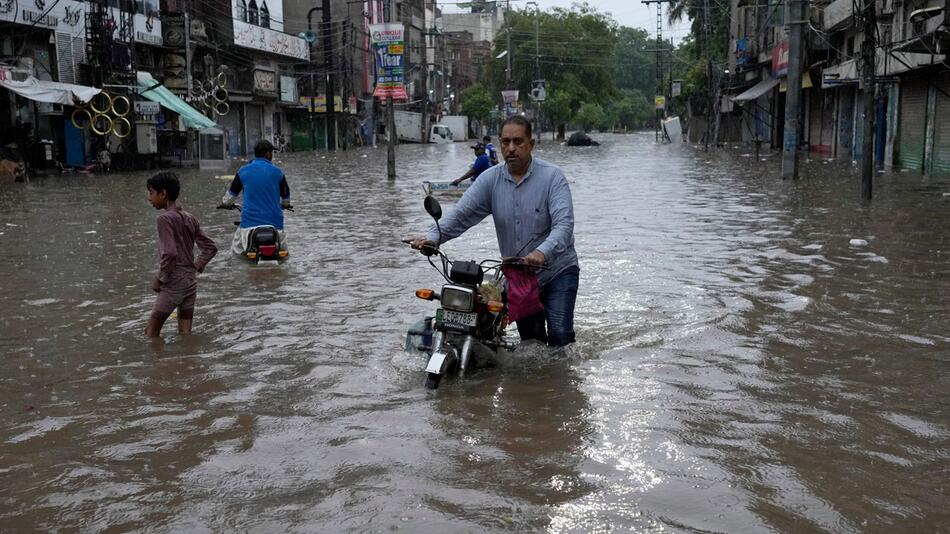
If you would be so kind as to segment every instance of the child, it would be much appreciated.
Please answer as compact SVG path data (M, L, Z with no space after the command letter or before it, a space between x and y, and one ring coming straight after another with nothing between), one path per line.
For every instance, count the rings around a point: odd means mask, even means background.
M196 218L175 204L180 190L177 174L170 172L162 172L148 179L147 184L149 202L155 209L164 210L157 218L160 272L152 284L152 289L159 294L152 310L145 332L147 337L157 337L164 323L177 306L180 333L191 333L197 289L197 276L217 252L215 242L203 233ZM202 254L196 260L193 256L196 244Z

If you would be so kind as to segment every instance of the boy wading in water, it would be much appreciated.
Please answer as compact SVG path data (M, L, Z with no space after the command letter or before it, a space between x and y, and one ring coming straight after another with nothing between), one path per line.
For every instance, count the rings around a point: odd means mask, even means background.
M176 205L180 189L180 184L176 173L164 172L147 179L148 201L155 209L164 210L157 218L158 244L160 259L160 271L150 287L159 294L153 306L145 333L149 337L157 337L164 323L177 306L180 333L191 333L197 289L197 276L217 252L215 242L203 233L196 218ZM197 260L193 257L196 244L201 253Z

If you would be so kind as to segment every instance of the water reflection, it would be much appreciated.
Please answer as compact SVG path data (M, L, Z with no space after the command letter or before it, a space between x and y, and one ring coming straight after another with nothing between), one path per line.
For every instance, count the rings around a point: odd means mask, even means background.
M472 380L447 384L434 401L439 418L434 426L460 445L443 453L450 462L442 471L438 486L426 499L427 505L447 515L465 518L488 530L511 529L516 530L544 528L549 520L543 508L571 501L588 494L595 489L579 470L591 438L592 427L587 423L592 408L580 387L581 380L566 360L553 365L523 367L511 366L502 370L484 371ZM489 492L497 496L487 502L472 502L467 495L468 491ZM537 507L534 512L518 513L526 506Z
M385 150L365 148L332 155L285 155L296 211L287 217L292 259L277 268L251 266L226 254L217 257L200 280L194 335L179 336L170 329L157 345L143 341L141 331L154 295L146 287L157 266L153 212L144 201L145 174L57 177L0 189L0 244L19 251L0 263L0 411L0 525L8 530L321 531L328 525L339 531L675 531L679 532L940 531L950 528L945 511L950 416L945 399L950 354L945 295L950 294L947 181L900 174L879 175L874 203L863 205L851 166L805 160L800 182L777 181L777 161L754 162L735 151L702 152L654 144L650 135L602 136L602 146L576 151L545 142L537 153L565 168L574 194L582 278L576 318L579 341L568 359L540 363L536 349L522 346L502 368L480 371L471 380L446 382L434 397L422 389L421 359L400 353L405 328L433 306L412 296L415 288L440 284L439 275L398 239L427 228L418 181L462 174L472 154L466 145L402 146L397 155L399 180L385 180ZM213 209L227 183L203 172L184 170L182 202L224 250L233 233L232 216ZM453 258L484 258L498 253L488 220L445 247Z

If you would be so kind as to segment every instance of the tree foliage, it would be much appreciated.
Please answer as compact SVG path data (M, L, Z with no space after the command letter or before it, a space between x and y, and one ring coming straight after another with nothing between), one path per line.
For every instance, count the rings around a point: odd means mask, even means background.
M654 44L645 30L622 27L607 14L598 11L588 3L579 3L569 9L557 8L543 12L530 9L511 12L496 42L495 56L501 51L506 41L505 31L511 31L511 83L506 82L507 58L492 59L487 66L486 78L492 100L500 103L500 91L508 88L520 90L521 100L527 102L534 80L544 79L548 97L542 106L542 114L563 132L563 126L580 116L595 128L620 127L635 127L653 115L643 118L642 109L652 104L652 95L655 89L655 54L645 51ZM599 115L592 106L580 113L584 102L599 106Z
M490 118L492 110L495 106L488 90L481 85L474 85L464 89L460 95L460 102L462 113L465 115L480 121L486 121Z
M601 130L606 128L609 120L601 105L596 103L583 103L574 118L574 120L584 131Z

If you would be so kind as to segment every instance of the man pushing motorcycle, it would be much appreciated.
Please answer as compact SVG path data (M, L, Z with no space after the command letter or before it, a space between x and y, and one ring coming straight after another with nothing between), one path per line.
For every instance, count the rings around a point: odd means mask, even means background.
M229 207L234 205L238 195L243 195L240 226L236 231L232 243L232 252L241 255L246 250L249 233L254 228L260 226L272 226L278 231L281 250L287 250L284 230L283 209L292 209L290 202L290 190L283 171L272 163L274 147L268 140L261 140L254 147L255 158L239 169L223 199L220 207Z
M509 276L509 306L531 304L512 301L519 298L539 299L544 309L516 321L521 339L538 339L556 347L565 346L575 341L573 318L579 282L579 268L573 234L574 218L571 192L563 171L555 165L532 156L534 141L530 122L519 115L506 120L502 128L500 142L506 164L493 167L483 172L464 194L451 212L440 221L441 235L434 225L425 236L412 239L412 246L424 254L431 253L431 248L459 236L491 214L493 219L501 255L508 258L521 257L521 263L533 271L540 288L540 292L513 295Z

